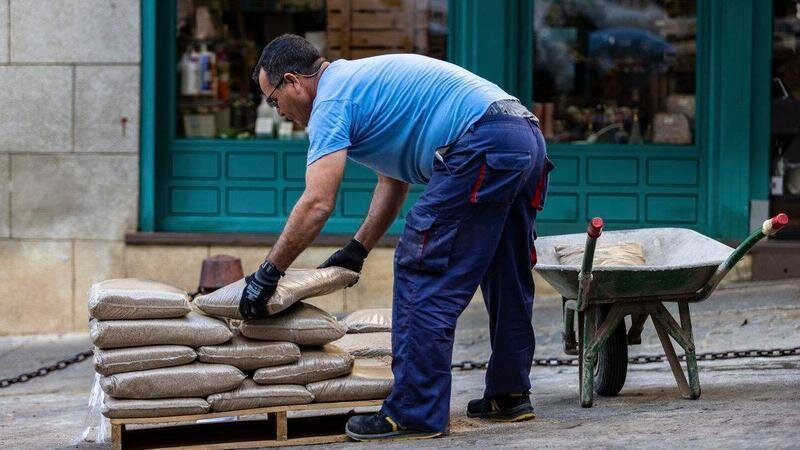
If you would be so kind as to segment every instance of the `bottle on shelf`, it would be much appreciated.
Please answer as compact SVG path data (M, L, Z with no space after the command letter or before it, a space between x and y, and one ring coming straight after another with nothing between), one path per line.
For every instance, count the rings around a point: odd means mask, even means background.
M644 141L641 129L641 125L639 119L638 111L634 111L633 117L633 121L630 136L628 140L628 145L640 145L644 143Z
M213 52L209 51L206 44L202 44L199 54L199 64L200 82L199 95L215 96L217 89L216 56Z
M257 137L271 139L273 136L273 118L271 108L266 101L266 96L262 96L262 100L257 109L257 115L255 127L255 133Z
M180 65L181 81L181 94L185 96L191 96L198 95L200 82L199 75L199 58L197 52L190 48L187 48L182 57Z

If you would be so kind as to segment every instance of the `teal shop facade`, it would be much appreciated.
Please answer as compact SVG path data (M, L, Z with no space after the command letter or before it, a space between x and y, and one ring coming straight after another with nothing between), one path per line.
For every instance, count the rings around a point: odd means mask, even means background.
M745 237L751 225L751 207L768 202L769 188L770 105L772 2L756 0L698 0L696 8L695 114L694 139L690 145L643 144L550 144L548 151L557 168L552 174L546 208L537 221L540 235L580 232L592 216L603 216L609 229L673 226L689 228L720 239L735 240ZM141 1L142 28L139 234L154 232L179 233L279 233L303 188L307 140L226 140L176 137L175 33L176 13L174 2ZM533 68L536 30L533 19L536 0L481 1L477 0L452 0L448 1L447 59L493 81L521 99L533 99L538 85ZM376 178L368 169L349 163L335 211L322 233L331 239L352 234L365 216ZM415 186L400 216L388 233L397 235L403 227L403 216L421 190Z

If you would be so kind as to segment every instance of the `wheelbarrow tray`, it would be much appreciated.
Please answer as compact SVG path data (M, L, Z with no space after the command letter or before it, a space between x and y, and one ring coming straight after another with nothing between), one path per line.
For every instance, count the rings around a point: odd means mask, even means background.
M690 298L707 283L718 267L733 252L732 248L692 230L679 228L652 228L603 232L602 245L632 242L640 243L644 250L645 266L594 266L592 270L593 279L588 296L589 300L597 302L662 297L662 300ZM587 233L572 234L541 237L536 240L537 262L535 270L565 298L576 299L578 295L578 275L581 265L561 265L555 250L556 245L584 245Z

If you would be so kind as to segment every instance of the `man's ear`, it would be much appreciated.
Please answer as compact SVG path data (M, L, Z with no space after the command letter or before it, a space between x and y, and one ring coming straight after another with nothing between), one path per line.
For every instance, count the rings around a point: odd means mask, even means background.
M291 85L293 89L297 90L302 89L301 82L300 84L300 79L296 74L290 73L286 73L284 76L284 84Z

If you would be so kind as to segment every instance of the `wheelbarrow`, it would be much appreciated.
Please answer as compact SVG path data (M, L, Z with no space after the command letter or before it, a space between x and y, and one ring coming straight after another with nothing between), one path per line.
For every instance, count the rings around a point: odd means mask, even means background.
M658 228L603 232L602 218L592 218L586 233L541 237L536 242L538 264L534 269L562 295L564 351L578 356L580 401L583 407L592 407L594 391L603 396L616 396L625 383L628 359L628 345L640 344L643 326L650 316L683 398L698 399L701 393L689 307L689 303L704 301L736 263L762 238L775 233L788 223L788 216L780 214L765 222L735 249L691 230L676 228ZM601 234L603 244L638 242L644 248L645 266L593 266L596 243ZM556 245L580 245L584 241L585 247L581 265L561 265L555 249ZM688 381L671 341L670 337L684 349ZM680 323L674 319L664 302L677 302ZM631 316L631 326L626 330L625 316ZM579 336L576 340L575 323L576 314Z

